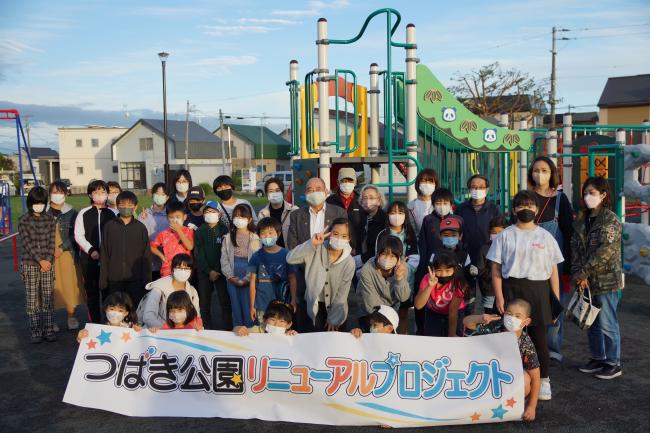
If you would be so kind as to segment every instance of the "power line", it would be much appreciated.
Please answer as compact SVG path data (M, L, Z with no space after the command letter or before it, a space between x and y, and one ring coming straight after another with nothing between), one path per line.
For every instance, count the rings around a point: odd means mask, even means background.
M645 31L643 32L621 33L603 35L583 36L568 38L565 39L570 40L591 39L596 38L609 38L625 36L637 35L646 34L650 34L650 31Z
M596 27L592 27L573 29L564 29L564 31L591 31L595 30L612 29L626 28L633 27L640 27L648 25L650 25L650 23L643 23L639 24L634 24L626 25L612 26Z

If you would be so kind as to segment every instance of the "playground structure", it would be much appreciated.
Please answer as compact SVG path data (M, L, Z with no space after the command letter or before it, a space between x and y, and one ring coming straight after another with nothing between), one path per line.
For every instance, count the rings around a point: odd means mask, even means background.
M0 110L0 121L14 121L16 128L17 145L19 168L20 182L20 192L23 215L26 210L25 192L24 188L25 184L25 179L23 165L23 152L24 152L32 174L35 173L32 160L20 117L20 113L16 110ZM18 272L17 237L18 233L13 231L10 187L4 185L0 190L0 243L12 240L14 263L14 270ZM35 185L38 186L38 179L34 176Z
M406 42L393 41L401 20L398 10L387 8L370 13L357 35L349 39L329 39L327 19L319 18L317 25L318 66L306 74L302 85L299 80L299 66L296 60L290 61L288 86L290 96L293 187L294 204L302 205L305 201L305 185L308 178L318 176L333 190L335 174L341 166L352 166L358 171L371 172L365 183L388 189L389 200L393 200L396 190L406 188L406 200L416 198L414 183L418 171L425 166L436 169L442 185L448 186L458 201L468 197L467 180L474 174L484 174L490 181L489 195L507 214L510 199L518 190L527 188L527 170L533 159L540 155L547 155L557 163L563 182L563 190L570 198L576 210L581 200L580 186L588 176L599 175L608 179L612 188L615 211L624 222L626 213L641 215L644 237L630 240L644 242L648 246L626 249L626 271L637 273L636 257L648 258L646 270L650 270L650 230L647 226L650 190L641 197L628 194L636 202L626 207L624 185L624 156L635 142L649 143L650 124L636 125L573 125L571 114L564 114L562 128L556 130L529 126L527 120L509 119L507 114L501 114L498 127L475 115L450 93L426 66L418 64L415 25L406 25ZM359 84L355 72L348 69L329 70L329 46L354 44L363 36L371 20L382 15L386 18L386 56L384 70L376 63L370 64L369 89ZM650 184L650 170L644 165L650 161L650 149L647 160L625 174ZM393 47L405 50L405 72L392 70ZM380 179L381 166L387 167L387 182ZM334 100L334 116L330 119L331 96ZM642 228L627 223L626 231ZM383 126L379 123L380 107L383 111ZM345 122L344 134L339 130L341 121Z

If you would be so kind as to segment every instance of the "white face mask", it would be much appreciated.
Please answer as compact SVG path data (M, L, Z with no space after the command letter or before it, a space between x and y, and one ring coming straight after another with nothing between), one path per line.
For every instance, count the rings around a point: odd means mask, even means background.
M286 333L286 329L282 327L277 326L275 325L267 324L266 323L265 328L266 333L276 335L283 335Z
M248 227L249 221L247 218L239 217L235 217L233 220L233 224L234 224L236 228L241 229Z
M172 224L182 225L183 224L183 220L178 218L171 218L168 220L171 227Z
M509 314L505 314L503 319L503 323L505 328L510 332L516 332L522 329L522 320L513 316Z
M337 250L341 250L349 246L349 240L334 237L330 237L329 244L332 249Z
M208 212L204 214L204 219L206 223L210 224L214 224L218 223L219 219L219 214L215 212Z
M58 194L52 194L50 197L50 201L55 204L58 205L60 205L64 203L65 201L65 194L61 194L57 193Z
M431 196L435 190L435 184L427 182L428 183L420 183L419 188L420 191L422 195L427 196Z
M118 193L110 193L109 195L108 193L107 200L108 204L113 205L117 204L116 203L116 200Z
M398 261L398 259L394 257L388 257L384 255L380 255L378 258L377 263L381 268L385 270L389 270L393 269L396 265Z
M536 186L545 185L549 183L550 178L551 174L548 172L534 172L532 175L533 179L535 182Z
M354 191L355 184L350 182L346 182L344 183L340 183L339 186L340 190L345 194L348 194Z
M184 193L188 191L189 189L189 183L185 182L178 182L174 185L176 186L176 191L182 193Z
M313 192L306 194L306 200L310 205L314 206L318 206L322 204L325 200L326 198L325 192L321 191L315 191L317 192Z
M487 189L471 189L470 192L471 198L475 200L481 200L487 197Z
M267 197L270 203L275 204L279 204L283 202L284 200L283 193L279 191L275 191L277 192L272 192L267 194Z
M160 206L164 205L167 201L167 195L163 194L154 194L153 196L153 200L154 204Z
M370 333L380 333L379 328L375 327L371 327L370 329Z
M380 204L379 200L375 199L369 199L365 200L362 200L362 206L365 210L369 212L373 212L378 208Z
M106 312L106 317L108 321L111 325L119 325L123 321L126 316L126 314L118 311L113 310L109 310L107 311Z
M438 205L434 205L434 209L437 214L441 216L445 216L451 213L451 205L447 204L440 204Z
M182 324L186 321L187 315L186 311L179 311L177 312L170 312L169 314L169 318L173 323L178 324Z
M495 240L498 235L499 234L490 234L490 240L493 241Z
M584 200L586 205L589 209L593 209L599 206L603 199L599 196L588 194L584 195Z
M105 205L108 195L105 193L96 193L91 195L94 204L99 205Z
M389 217L389 222L391 226L400 226L404 224L405 220L405 214L390 214Z
M188 269L184 269L178 268L173 270L173 277L176 281L181 282L185 282L190 278L192 270Z
M34 204L32 207L33 212L39 214L43 212L45 208L45 204L41 204L43 203L39 204Z

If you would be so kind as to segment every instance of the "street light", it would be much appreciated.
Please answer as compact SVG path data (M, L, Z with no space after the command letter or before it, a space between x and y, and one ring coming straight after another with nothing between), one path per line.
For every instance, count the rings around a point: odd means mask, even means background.
M163 99L163 112L164 120L163 118L164 126L163 124L164 134L164 178L165 184L169 186L169 167L168 150L167 127L167 119L166 96L166 61L169 55L169 54L163 51L157 54L161 62L162 68Z

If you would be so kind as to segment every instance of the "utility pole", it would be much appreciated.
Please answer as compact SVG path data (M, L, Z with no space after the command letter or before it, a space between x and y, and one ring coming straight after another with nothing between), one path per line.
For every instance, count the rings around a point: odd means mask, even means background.
M262 116L260 120L260 129L261 149L261 161L262 159L261 168L262 168L261 177L263 178L265 170L264 165L264 141L263 137L264 133L264 123L265 113L262 113Z
M223 114L221 109L219 109L220 126L219 130L220 134L221 147L222 161L222 174L225 175L226 173L226 158L224 142L223 130L224 126L223 118Z
M186 111L186 115L185 136L185 170L189 170L188 160L189 142L189 121L190 105L189 100L187 100Z
M567 29L558 29L554 26L552 29L552 51L551 49L552 58L550 92L549 103L551 107L551 128L555 128L556 124L555 114L557 110L555 110L557 101L556 98L556 57L557 53L556 46L556 40L569 40L569 38L563 37L558 39L557 34L559 32L567 32L571 30Z

